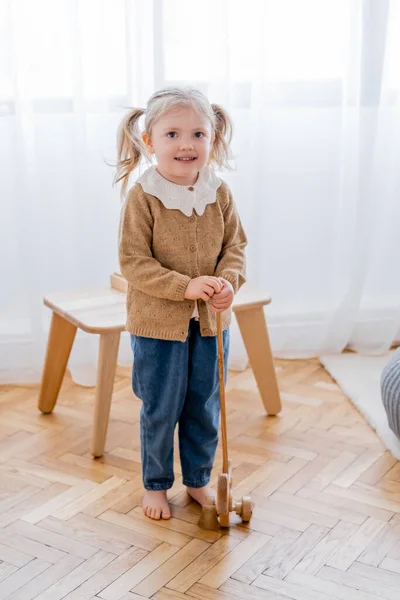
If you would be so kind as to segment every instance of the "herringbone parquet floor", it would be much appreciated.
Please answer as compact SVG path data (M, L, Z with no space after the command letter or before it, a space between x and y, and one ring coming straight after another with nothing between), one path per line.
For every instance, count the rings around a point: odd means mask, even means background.
M133 399L128 371L120 370L116 382L106 454L102 460L93 461L89 455L94 390L79 387L66 378L54 415L42 416L36 408L38 387L0 387L0 599L25 600L137 600L150 597L156 600L333 600L400 600L400 467L316 360L304 361L276 361L284 411L277 417L266 419L250 369L240 374L231 373L228 382L228 427L236 497L251 492L256 506L250 527L238 523L225 533L201 530L197 526L199 508L190 502L180 481L178 459L175 464L176 482L170 493L173 517L169 522L150 523L141 513L141 473L138 418L141 402ZM221 470L221 457L218 453L213 480Z

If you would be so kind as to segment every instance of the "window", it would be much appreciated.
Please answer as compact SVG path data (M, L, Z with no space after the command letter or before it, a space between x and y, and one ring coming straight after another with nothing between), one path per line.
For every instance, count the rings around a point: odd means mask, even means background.
M218 85L224 94L229 87L229 101L238 108L250 106L256 88L260 89L266 102L279 105L340 105L351 84L355 101L371 106L380 102L382 85L396 101L400 91L400 2L333 0L184 0L59 0L0 0L0 116L14 112L16 102L36 112L69 112L82 105L89 112L123 110L140 96L142 104L154 89L164 85L192 83L207 93L211 85L213 98L218 99Z
M163 40L165 51L165 80L230 80L236 82L263 79L269 82L311 81L341 78L345 75L351 11L351 3L346 0L323 1L319 0L247 0L201 0L194 11L194 3L186 0L169 0L163 4Z

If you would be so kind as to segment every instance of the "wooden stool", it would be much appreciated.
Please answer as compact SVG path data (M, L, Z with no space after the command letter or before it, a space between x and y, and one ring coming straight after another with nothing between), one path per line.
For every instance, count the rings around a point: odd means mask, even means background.
M75 337L78 328L86 332L100 335L100 341L95 399L94 424L92 438L91 453L95 458L103 455L108 425L120 336L121 332L125 330L126 314L126 295L124 291L126 283L119 274L113 274L111 280L113 287L77 293L58 293L47 296L43 303L53 311L38 402L39 409L46 414L52 412L55 406ZM235 297L233 308L266 412L270 415L275 415L282 410L263 307L271 301L270 297L243 287Z

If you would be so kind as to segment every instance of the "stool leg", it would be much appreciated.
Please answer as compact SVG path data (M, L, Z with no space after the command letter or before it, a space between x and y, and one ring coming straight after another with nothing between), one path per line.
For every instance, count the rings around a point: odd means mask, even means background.
M104 452L105 443L108 425L112 396L117 360L120 336L119 332L105 333L100 335L100 346L99 353L95 403L94 424L92 438L92 446L91 450L93 457L101 457Z
M52 317L47 346L45 362L43 370L39 395L38 404L40 411L46 414L51 413L56 403L59 392L65 372L71 350L77 329L77 327L57 314L53 312Z
M265 409L268 415L275 415L281 411L281 403L270 345L269 337L264 312L263 307L256 307L250 309L238 311L235 313L249 359L259 390Z

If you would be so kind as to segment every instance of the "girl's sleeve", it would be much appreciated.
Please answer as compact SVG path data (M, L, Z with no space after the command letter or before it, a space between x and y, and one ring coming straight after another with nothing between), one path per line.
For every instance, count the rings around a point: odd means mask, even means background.
M247 244L247 238L243 228L235 205L230 190L229 197L226 207L223 211L224 221L224 236L223 245L214 275L225 279L231 283L235 294L246 280L245 275L246 265L245 248Z
M133 188L122 208L119 230L119 261L121 272L130 285L144 293L156 297L176 301L183 301L187 286L190 281L190 277L163 267L153 256L151 251L153 230L153 219L150 208L143 198L139 198Z

